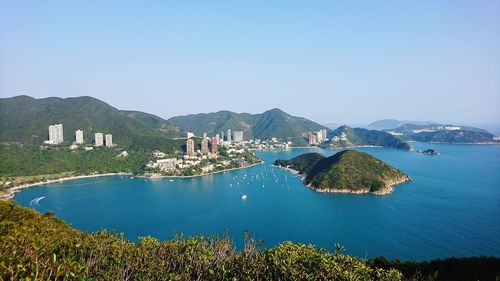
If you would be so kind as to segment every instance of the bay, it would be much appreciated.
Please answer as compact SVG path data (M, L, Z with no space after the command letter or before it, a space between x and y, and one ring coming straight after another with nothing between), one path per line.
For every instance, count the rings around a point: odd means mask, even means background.
M434 148L442 153L438 157L392 149L376 148L358 148L396 167L411 176L414 181L396 186L394 193L384 196L317 193L305 187L298 177L272 166L275 159L288 159L306 152L319 152L329 157L339 150L309 149L257 152L264 164L247 169L188 179L149 179L118 176L73 180L25 189L15 195L14 200L21 205L33 208L43 213L50 210L57 216L74 227L89 232L106 229L124 233L127 238L137 242L139 236L154 236L162 240L171 239L180 231L185 235L228 233L240 249L243 244L243 231L247 230L258 239L262 239L265 247L271 247L286 241L310 243L333 251L334 243L345 245L347 253L365 258L380 256L410 260L424 260L454 256L500 255L500 145L462 145L414 143L416 149ZM241 195L248 195L244 201Z

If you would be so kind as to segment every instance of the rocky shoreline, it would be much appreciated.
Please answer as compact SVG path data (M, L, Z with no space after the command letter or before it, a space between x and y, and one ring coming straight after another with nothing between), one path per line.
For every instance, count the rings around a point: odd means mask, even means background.
M367 194L376 195L380 196L389 194L394 191L394 186L400 184L411 181L413 180L408 176L401 177L397 179L393 180L389 180L386 182L386 186L381 189L377 191L370 191L370 189L341 189L333 188L321 189L305 183L305 177L308 175L300 174L298 171L288 167L279 166L273 165L274 166L296 175L300 176L305 186L317 192L324 193L334 193L355 194L360 195Z

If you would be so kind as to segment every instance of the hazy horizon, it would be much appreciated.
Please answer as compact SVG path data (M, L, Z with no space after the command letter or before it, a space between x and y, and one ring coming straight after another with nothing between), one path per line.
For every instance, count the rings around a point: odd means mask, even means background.
M300 2L208 2L174 3L152 2L145 3L84 1L66 2L0 1L0 97L26 95L38 98L51 97L92 96L120 109L145 111L167 119L174 116L228 110L236 112L261 113L272 108L279 108L292 115L304 117L319 123L367 124L380 119L423 120L467 125L500 123L500 11L500 1L433 1L376 3L369 1L334 3L328 1Z

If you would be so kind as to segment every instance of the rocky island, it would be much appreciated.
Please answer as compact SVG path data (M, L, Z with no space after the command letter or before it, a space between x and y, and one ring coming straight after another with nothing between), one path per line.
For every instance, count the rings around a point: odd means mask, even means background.
M304 181L307 186L319 192L332 192L362 194L368 193L376 195L384 195L392 192L394 185L406 182L411 181L410 177L397 169L366 153L350 150L344 150L330 157L326 157L318 153L307 153L288 160L279 160L275 161L274 165L286 169L304 176Z

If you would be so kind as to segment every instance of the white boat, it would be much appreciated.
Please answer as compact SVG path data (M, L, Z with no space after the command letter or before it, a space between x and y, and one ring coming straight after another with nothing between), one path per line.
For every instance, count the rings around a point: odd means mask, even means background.
M242 201L243 200L246 200L247 199L247 195L245 194L241 196Z
M168 181L172 182L175 180L171 179Z

